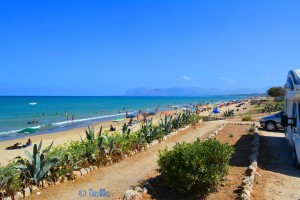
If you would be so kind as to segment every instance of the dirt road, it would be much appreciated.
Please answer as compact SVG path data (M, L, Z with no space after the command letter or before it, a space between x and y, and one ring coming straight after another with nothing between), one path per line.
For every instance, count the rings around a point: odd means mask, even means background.
M258 183L255 187L254 194L262 193L263 199L272 200L270 199L279 200L300 199L300 170L293 167L292 160L292 156L284 137L284 134L281 132L269 132L260 130L259 132L261 136L260 139L260 146L259 167L262 169L258 172L263 176L259 177L258 175L256 179Z
M48 188L49 189L42 190L40 195L31 195L28 199L45 199L49 200L68 199L100 199L100 197L96 197L92 198L90 195L90 190L98 191L102 188L106 191L110 192L110 199L115 199L124 195L124 192L132 186L138 185L140 180L149 178L157 174L156 170L157 168L158 151L163 149L166 146L170 148L178 142L193 142L197 137L204 138L213 131L217 129L225 121L214 121L216 122L203 123L198 126L196 130L191 128L189 131L183 131L177 135L170 138L157 145L124 160L111 166L102 168L97 171L94 171L90 174L79 178L74 182L68 182ZM86 196L82 197L78 194L81 190L81 194Z

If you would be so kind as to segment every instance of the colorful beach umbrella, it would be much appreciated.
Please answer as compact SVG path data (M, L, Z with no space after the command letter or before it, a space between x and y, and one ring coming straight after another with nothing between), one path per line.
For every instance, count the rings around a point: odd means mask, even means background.
M113 120L113 122L117 122L118 126L118 130L120 130L119 126L119 122L121 122L125 120L122 118L117 118Z

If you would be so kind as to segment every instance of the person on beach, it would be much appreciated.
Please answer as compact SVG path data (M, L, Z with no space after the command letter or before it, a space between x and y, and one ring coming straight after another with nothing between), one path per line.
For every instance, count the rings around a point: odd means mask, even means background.
M34 119L33 122L35 125L37 123L36 119Z
M72 116L72 120L74 120L74 113Z
M26 146L28 146L32 145L32 142L30 138L29 138L27 142L26 141Z
M116 129L117 128L113 128L112 124L110 127L110 131L115 131Z
M133 123L133 119L131 117L128 123L129 124L131 125Z
M68 112L65 113L67 120L68 122Z
M18 149L20 147L18 145L22 143L15 143L12 147L12 149Z

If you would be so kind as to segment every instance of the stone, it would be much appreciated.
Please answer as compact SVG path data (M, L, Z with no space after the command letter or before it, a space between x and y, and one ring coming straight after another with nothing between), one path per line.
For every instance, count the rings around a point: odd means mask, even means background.
M143 188L143 192L141 192L145 194L149 191L145 188Z
M24 198L24 195L20 192L16 192L15 197L14 196L15 200L19 200Z
M257 168L258 165L256 161L254 162L252 162L251 165L252 166L256 168Z
M23 189L24 197L26 197L30 196L30 189L31 188L27 187Z
M3 200L12 200L12 198L10 197L7 197L3 198Z
M125 191L124 200L137 200L141 199L142 196L141 193L138 192L134 190L128 190L126 192Z
M30 185L30 190L32 193L40 189L37 188L39 187L37 187L33 185L31 187Z
M246 190L242 190L244 191L242 192L248 196L250 196L250 191Z
M54 182L50 181L48 181L49 188L51 185L54 185Z
M35 193L38 195L39 195L42 193L40 192Z
M85 170L86 171L88 172L86 173L90 173L91 171L89 167L88 168L84 168Z
M98 169L98 166L97 165L93 165L94 170ZM127 155L127 154L126 153L126 155Z
M73 171L73 175L78 178L79 177L81 176L81 172L79 171Z
M252 192L252 187L248 184L244 186L244 190L248 190L248 191Z
M90 168L90 171L93 171L94 170L93 166L88 167Z
M134 190L140 193L144 192L142 191L144 190L140 187L135 187L135 189Z
M81 171L80 172L82 176L87 174L87 171L83 168L79 170Z
M58 181L54 182L55 185L59 185L60 183L60 181ZM79 174L80 174L80 173L79 172Z
M249 181L252 182L254 181L254 175L252 175L249 177Z
M251 174L256 172L256 167L251 165L247 168L248 175L249 174Z
M42 187L43 185L42 181L39 181L38 184L39 187Z
M166 140L167 138L167 136L165 136L164 135L163 140Z
M45 180L42 181L43 184L43 188L48 188L49 186L47 181Z
M243 186L250 183L249 177L247 176L245 176L242 181L242 184Z

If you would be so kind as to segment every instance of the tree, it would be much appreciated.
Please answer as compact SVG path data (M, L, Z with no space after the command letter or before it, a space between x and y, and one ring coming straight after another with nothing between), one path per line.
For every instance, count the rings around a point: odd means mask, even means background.
M284 88L279 86L280 87L272 87L267 90L267 94L272 97L277 97L284 96Z

